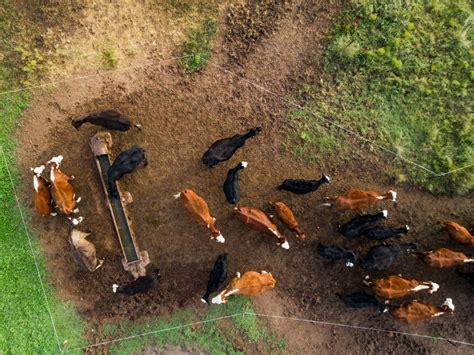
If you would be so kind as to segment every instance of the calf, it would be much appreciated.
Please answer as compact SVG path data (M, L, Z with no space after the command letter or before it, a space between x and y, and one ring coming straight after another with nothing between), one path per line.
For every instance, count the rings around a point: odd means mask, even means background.
M349 267L353 267L357 262L357 258L356 254L352 251L335 245L329 246L325 246L319 243L318 247L318 251L319 255L333 262L342 259L346 259L347 261L345 265Z
M148 163L143 150L140 146L135 145L130 148L120 153L110 167L107 172L109 188L109 192L110 196L114 198L118 198L118 191L116 185L116 181L123 177L124 175L133 172L142 162L146 167Z
M338 226L336 230L343 235L350 238L357 237L362 235L363 231L371 225L382 219L387 218L388 213L387 209L373 215L368 214L364 215L359 215L355 217L346 223L341 226Z
M275 287L276 283L270 272L262 271L261 273L250 271L245 273L241 276L238 272L237 276L231 279L228 286L217 296L212 299L212 303L215 304L227 303L227 296L234 294L238 294L250 296L259 295Z
M285 180L284 179L283 183L278 186L278 189L288 191L297 194L305 194L316 191L321 185L326 183L330 183L330 177L325 175L321 175L323 176L318 180L289 179Z
M364 283L372 288L375 294L380 297L391 299L400 298L417 292L423 290L427 290L431 294L435 292L439 289L439 285L430 281L418 281L414 279L405 279L399 276L393 276L395 275L383 278L371 280L369 276L366 276Z
M62 155L53 158L46 163L51 167L50 173L51 191L52 197L58 209L62 214L67 215L78 212L77 204L81 198L75 199L75 194L73 186L69 182L74 179L74 176L68 176L59 169L59 166L63 159Z
M109 130L128 131L131 127L131 123L128 117L116 111L112 110L105 110L107 111L96 112L83 116L76 118L72 119L72 124L74 128L79 129L80 126L85 123L90 123L96 125L101 126Z
M196 221L210 230L211 234L210 240L215 239L220 243L224 243L225 239L220 232L215 226L216 219L210 215L209 209L207 204L205 200L198 195L193 191L189 189L186 189L181 192L173 196L177 198L181 197L184 205L187 210Z
M410 229L408 225L398 228L389 227L383 226L375 226L366 228L362 231L362 235L366 236L369 240L382 240L408 233L409 229Z
M83 232L78 230L73 227L73 224L70 224L68 240L70 245L73 257L76 262L83 270L87 270L93 272L102 266L104 259L98 259L96 255L96 250L95 245L85 239L92 233L88 232Z
M276 236L277 240L277 245L285 249L289 249L289 244L286 237L280 234L276 226L264 212L256 208L244 207L235 207L235 213L239 220L240 220L250 228Z
M207 285L206 293L202 296L201 301L205 303L209 303L209 298L212 293L218 291L219 287L227 278L227 253L219 255L217 259L214 264L213 268L210 273Z
M212 168L220 162L225 161L231 158L238 148L242 147L245 143L247 139L251 138L257 135L262 129L260 126L255 128L249 129L247 133L241 135L237 134L231 137L227 138L221 139L213 143L209 149L205 152L202 158L202 162L207 166Z
M334 206L340 210L361 210L373 206L380 200L391 199L392 201L396 201L397 193L391 190L384 194L380 196L377 192L369 191L365 191L357 189L351 189L346 193L342 195L336 197L330 198L325 198L328 200L333 201L333 203L328 203L322 204L330 207Z
M234 168L229 170L225 181L223 186L223 190L225 194L227 201L231 204L237 204L240 199L240 189L239 184L238 171L242 170L246 168L248 164L247 162L241 162Z
M155 286L157 280L160 276L160 270L156 269L154 272L155 275L148 275L139 277L133 281L125 285L121 286L113 283L112 288L113 293L119 293L124 294L130 296L141 293L145 293Z
M282 202L276 202L271 204L275 210L278 217L286 226L290 231L294 232L299 240L303 241L305 238L305 234L300 228L296 219L293 214L291 210L287 205Z
M415 300L405 303L400 306L391 307L390 312L392 316L398 319L407 323L413 323L424 320L439 316L446 313L452 313L455 308L452 302L452 298L447 298L443 304L443 305L439 307L434 305L421 303Z
M431 267L438 268L442 268L451 267L468 263L474 262L474 258L468 258L464 253L460 252L455 252L446 248L441 248L434 251L424 252L417 254L422 257L422 259L425 263Z
M444 230L446 230L450 237L460 244L472 247L474 247L474 237L466 228L455 222L451 221L440 221L439 223L442 225Z
M373 296L366 293L367 292L355 292L350 294L344 295L336 293L339 298L343 301L345 305L349 307L358 309L363 308L376 308L383 312L388 311L383 304Z
M373 247L370 249L367 255L361 264L362 268L367 271L381 271L385 270L390 267L395 260L398 255L404 250L413 250L417 248L416 244L410 243L404 243L406 244L394 245L381 245Z
M39 216L44 217L50 215L56 215L53 213L52 200L49 182L42 176L45 166L41 165L40 167L32 168L31 169L33 172L33 200L34 206L36 211Z

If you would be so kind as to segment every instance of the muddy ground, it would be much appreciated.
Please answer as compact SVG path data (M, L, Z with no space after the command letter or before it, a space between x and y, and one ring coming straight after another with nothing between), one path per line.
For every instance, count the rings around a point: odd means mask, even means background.
M274 8L278 21L264 21L265 31L254 41L252 36L242 37L235 45L229 40L226 13L222 14L220 31L210 65L201 73L185 76L174 61L63 84L51 91L37 92L31 108L27 110L17 131L18 146L17 155L23 183L23 202L29 206L31 178L29 169L58 154L64 155L63 171L76 176L74 186L83 200L80 204L81 214L85 219L80 228L92 230L98 255L106 259L103 267L94 273L83 273L73 263L67 242L67 222L61 217L38 219L31 210L30 224L41 242L50 278L62 300L72 301L80 315L92 325L125 319L165 316L183 307L205 308L200 301L210 268L218 254L228 252L230 273L258 270L271 271L278 283L275 290L254 300L258 312L439 336L474 342L472 288L452 271L430 269L413 256L404 253L387 272L373 273L374 277L395 274L438 282L442 287L435 295L419 294L416 299L441 305L446 297L453 297L456 310L453 316L443 316L422 324L408 326L395 321L387 314L346 309L335 294L365 289L361 281L365 274L360 268L348 269L342 264L329 264L316 254L317 243L342 245L363 254L376 243L364 240L348 240L335 232L336 225L352 217L352 213L340 213L320 206L324 196L333 195L355 187L383 192L394 187L394 181L387 173L392 159L369 151L353 140L346 141L354 147L354 156L349 161L326 161L324 166L309 165L282 148L291 138L292 129L287 120L288 106L284 101L249 84L244 78L268 88L280 95L293 97L300 84L317 79L317 62L324 47L324 38L338 9L334 6L322 6L310 1L285 2L284 11ZM123 178L120 186L134 195L134 201L129 210L140 247L149 253L153 266L161 268L161 282L149 294L127 297L112 295L111 284L128 282L131 278L122 268L120 251L88 141L98 128L84 125L78 132L70 124L71 117L110 108L122 111L144 127L124 133L113 133L113 155L137 143L146 150L149 166ZM433 352L468 353L472 348L399 335L371 332L273 319L268 323L288 340L287 351L298 352L372 353ZM379 207L388 208L390 225L410 225L411 231L399 241L417 241L423 250L444 246L463 251L438 229L435 222L440 219L455 219L469 226L474 226L472 194L462 197L438 196L406 185L396 187L399 197L398 203L382 202ZM249 230L233 216L233 206L226 203L222 188L227 170L243 160L250 164L240 175L242 197L239 205L257 207L269 211L269 201L284 201L292 208L307 236L307 241L301 242L285 230L290 242L290 251L277 247L272 238ZM173 194L185 188L191 188L206 199L226 240L224 245L208 240L208 232L193 221ZM214 140L257 126L263 127L262 134L251 140L228 161L211 170L199 163L202 154ZM323 172L332 177L332 183L311 194L300 196L278 191L276 187L284 178L318 178Z

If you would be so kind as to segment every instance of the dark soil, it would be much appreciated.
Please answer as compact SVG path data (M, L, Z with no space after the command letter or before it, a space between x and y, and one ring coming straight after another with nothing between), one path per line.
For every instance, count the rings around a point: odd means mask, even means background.
M423 250L444 246L457 250L463 250L437 228L436 220L452 218L472 227L473 195L461 197L437 196L410 186L395 186L387 172L390 168L390 158L368 151L354 143L352 161L326 161L322 167L300 162L282 148L292 131L286 120L289 107L279 99L212 65L199 74L185 77L173 63L64 84L51 92L39 92L17 130L19 167L24 185L23 202L30 206L31 168L58 154L64 155L63 171L76 176L74 186L83 200L80 204L83 230L91 229L98 254L107 260L96 273L83 273L73 262L67 242L67 223L63 217L40 219L31 211L30 224L42 246L50 278L61 298L72 302L82 317L93 325L119 320L168 315L181 307L203 308L200 298L204 291L209 270L218 254L229 252L229 273L266 270L272 272L278 284L275 291L255 299L258 312L439 336L474 342L472 287L454 274L454 270L430 269L412 255L403 254L388 271L371 275L375 277L396 274L438 282L442 288L434 295L418 294L418 300L439 304L447 297L452 297L457 311L451 316L442 316L425 323L408 326L396 321L387 314L347 309L334 294L363 290L362 278L366 274L360 268L348 269L342 264L329 264L316 254L317 243L342 245L362 254L378 243L365 240L349 240L335 233L336 226L351 217L352 213L340 213L321 206L324 196L339 194L352 187L382 192L395 188L400 196L397 203L383 201L372 212L384 206L389 212L388 223L395 226L407 224L412 228L409 234L394 242L417 241ZM111 284L129 282L131 278L122 268L120 251L88 141L98 128L84 125L78 132L70 125L70 117L110 108L120 111L144 127L124 133L113 133L113 156L136 143L146 150L149 166L121 179L122 190L131 192L135 200L129 209L140 247L148 251L153 265L162 269L159 285L148 294L129 297L112 294ZM216 51L212 63L227 66L232 47L237 54L238 74L283 95L289 95L302 83L318 75L313 65L324 45L323 39L337 8L326 7L315 14L311 1L295 1L286 5L277 22L262 19L262 38L244 35L235 46L224 33L226 51ZM467 353L471 348L397 335L273 320L269 323L289 340L288 351L312 353L319 351L339 353L425 353L445 351ZM228 169L244 159L250 164L240 175L242 194L240 204L269 210L269 201L284 201L292 208L307 236L306 241L300 242L282 227L290 242L290 251L279 248L271 237L247 229L233 215L233 206L226 203L222 185ZM226 240L224 245L209 241L209 233L193 221L173 194L185 188L192 189L205 198ZM229 160L210 170L200 163L201 156L213 141L258 126L264 127L262 133L250 141ZM275 189L282 180L288 178L319 178L322 173L330 175L333 182L308 195L297 196ZM271 13L280 13L275 4Z

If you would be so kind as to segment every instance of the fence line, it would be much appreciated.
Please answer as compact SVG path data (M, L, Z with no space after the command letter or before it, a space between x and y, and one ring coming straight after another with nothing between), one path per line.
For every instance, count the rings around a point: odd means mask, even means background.
M41 275L39 267L35 253L32 243L32 239L27 227L23 212L20 205L18 196L13 180L7 159L3 148L0 144L0 148L3 158L8 174L11 185L16 201L17 206L20 213L21 218L25 233L26 233L28 241L33 258L37 273L38 278L40 282L42 291L45 301L47 309L51 322L53 330L55 336L59 351L61 352L61 348L60 341L56 327L54 321L48 299L43 281Z

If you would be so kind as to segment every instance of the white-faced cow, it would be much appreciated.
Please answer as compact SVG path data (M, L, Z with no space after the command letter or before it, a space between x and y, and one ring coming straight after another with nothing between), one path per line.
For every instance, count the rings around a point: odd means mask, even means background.
M247 133L243 134L237 134L231 137L227 138L221 139L213 143L209 149L205 152L202 158L202 162L207 166L212 168L220 162L225 161L231 158L238 148L242 147L245 143L247 139L251 138L257 135L262 129L260 126L255 128L249 129Z
M33 172L33 203L36 211L39 216L44 217L50 215L56 215L53 212L52 200L50 188L50 183L42 176L45 166L41 165L40 167L32 168L31 169Z
M277 245L285 249L289 249L289 244L286 237L281 234L278 230L277 227L264 212L256 208L246 207L236 207L234 212L237 217L241 221L249 227L255 230L269 234L277 238Z
M346 237L352 238L357 237L361 235L365 229L379 221L379 220L386 219L388 215L388 210L384 210L374 215L369 214L363 215L359 215L342 225L337 227L337 231Z
M116 181L123 177L126 174L133 172L139 165L143 163L145 167L149 164L145 156L145 153L143 149L137 145L135 145L130 148L120 153L114 161L110 167L107 172L109 187L109 195L115 198L118 198L118 191L116 185Z
M231 279L228 286L217 296L212 299L212 303L216 304L227 303L227 297L233 294L237 295L238 294L250 296L259 295L274 288L276 284L276 282L271 273L264 271L260 273L251 271L245 272L242 276L237 272L237 276Z
M447 298L444 303L440 306L436 306L431 304L424 304L417 301L416 300L405 303L400 306L391 307L390 312L394 318L403 321L407 323L413 323L425 320L442 315L448 313L452 314L455 308L451 298Z
M363 282L371 288L376 295L383 298L392 299L404 297L423 290L427 290L431 294L435 292L439 289L439 285L431 281L420 281L413 279L406 279L399 276L393 275L391 276L372 280L368 275Z
M384 194L380 196L377 192L371 191L367 191L356 189L352 189L344 194L333 198L327 197L326 199L333 202L322 204L330 207L334 206L340 210L361 210L370 207L374 206L378 201L383 200L389 199L396 202L397 193L391 190Z
M446 230L450 237L454 240L459 243L470 247L474 247L474 236L464 227L456 222L452 221L440 221L439 223L442 225L444 230Z
M474 258L468 258L465 254L461 252L457 252L450 250L446 248L441 248L436 250L427 252L422 252L418 254L427 265L431 267L438 268L443 268L456 266L474 262Z
M83 232L73 227L73 224L71 224L69 230L69 234L68 239L71 249L73 257L76 262L83 270L87 270L93 272L102 266L104 259L98 259L96 255L96 249L93 243L89 242L86 238L92 233L88 232Z
M209 209L208 205L204 199L198 195L193 191L189 189L186 189L181 192L173 196L176 198L181 198L186 209L195 220L200 224L206 227L211 233L210 240L214 239L220 243L224 243L225 240L220 231L215 227L215 223L216 219L210 215Z
M289 230L296 234L297 238L302 241L305 239L305 233L301 229L292 211L287 205L282 202L276 202L271 204L275 210L278 217Z
M246 168L248 163L244 161L238 164L237 166L229 170L225 181L223 186L223 190L227 200L231 204L237 204L240 199L240 190L238 172Z
M130 129L132 125L128 117L114 110L108 110L104 111L91 113L87 115L72 119L72 124L74 128L79 129L80 126L85 123L89 123L103 127L109 130L126 131Z
M318 180L314 180L292 179L287 179L282 182L278 187L280 191L282 190L291 192L297 194L305 194L316 191L322 184L330 183L330 176L324 175Z
M213 268L210 273L208 279L206 293L202 296L201 301L205 303L209 303L209 298L212 293L218 291L219 287L227 278L227 253L219 255L217 259L214 264Z

